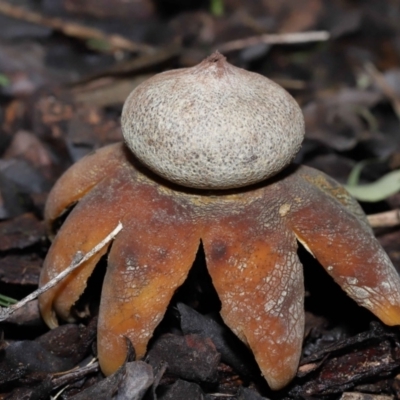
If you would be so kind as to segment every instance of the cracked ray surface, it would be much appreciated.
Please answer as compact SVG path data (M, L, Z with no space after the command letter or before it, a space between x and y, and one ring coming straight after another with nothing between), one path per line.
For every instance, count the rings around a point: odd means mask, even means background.
M46 257L40 279L40 285L44 285L71 264L75 256L80 252L86 253L94 247L116 226L126 212L129 204L128 198L118 207L113 207L113 198L110 193L116 194L121 192L121 199L126 192L122 189L128 184L117 179L111 178L102 182L83 198L70 214L57 235ZM106 246L68 276L59 284L40 296L40 306L42 314L47 324L55 328L58 324L55 313L65 320L69 321L73 320L70 314L71 308L85 290L87 281L101 257L107 252ZM99 219L99 211L102 209L107 210Z
M126 149L122 146L107 146L99 152L95 151L86 156L80 161L78 166L74 165L56 182L47 200L45 211L45 219L48 225L49 231L52 231L52 223L58 218L70 207L79 201L102 181L107 179L107 177L115 175L120 168L125 164L120 160L127 160L129 155Z
M145 185L135 188L136 203L124 222L124 229L116 239L109 254L108 267L104 282L100 308L98 330L98 350L100 365L106 374L112 373L124 362L126 355L126 336L134 345L137 357L142 358L145 354L147 345L156 327L161 320L176 289L184 282L196 256L200 241L199 227L194 224L189 211L181 204L172 202L166 197L156 195L154 187Z
M46 259L41 278L41 285L68 266L77 252L91 250L121 219L124 228L111 246L106 275L103 285L98 328L98 351L103 372L110 374L122 364L125 356L125 336L130 337L139 358L145 354L148 341L163 316L174 291L183 283L194 259L199 243L203 240L207 266L222 304L221 315L227 324L252 350L263 374L273 390L286 385L296 373L303 334L303 277L296 251L298 240L313 254L348 295L390 325L400 324L400 280L391 262L375 238L360 207L335 181L318 171L307 167L291 166L270 180L244 189L214 192L181 188L165 181L144 169L125 149L122 143L105 148L82 160L65 173L51 194L46 213L49 225L72 204L77 203L57 235ZM45 320L51 327L57 324L56 314L63 319L71 320L71 308L85 288L87 280L101 255L99 254L58 285L40 297L40 306ZM80 178L93 163L97 171L88 178Z
M370 310L387 325L400 325L400 282L398 274L387 255L373 235L363 219L358 218L353 211L355 207L354 204L346 203L346 208L342 207L342 197L327 198L321 203L318 198L319 186L313 185L318 171L307 169L307 173L301 173L299 177L305 181L298 191L302 190L305 200L302 208L293 212L288 223L302 243L305 243L312 253L347 294L351 297L360 305ZM319 182L325 176L320 174ZM313 212L316 208L319 212Z
M221 315L228 326L251 348L260 367L271 388L276 389L286 385L296 373L299 360L304 329L304 317L303 302L304 294L302 270L297 255L297 245L295 237L283 226L278 229L269 223L265 224L262 214L258 219L245 213L239 217L235 216L221 220L217 226L212 226L204 235L204 246L208 269L222 304Z

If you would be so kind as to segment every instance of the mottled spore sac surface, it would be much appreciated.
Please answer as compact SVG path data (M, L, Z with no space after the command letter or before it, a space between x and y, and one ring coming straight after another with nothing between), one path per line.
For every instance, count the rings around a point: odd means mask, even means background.
M299 150L304 137L304 121L300 107L288 92L277 84L262 75L247 71L229 64L221 54L215 53L194 67L169 71L158 74L138 86L129 96L124 106L121 119L124 138L134 154L150 169L169 181L188 187L206 189L222 189L243 187L263 180L276 174L291 162Z

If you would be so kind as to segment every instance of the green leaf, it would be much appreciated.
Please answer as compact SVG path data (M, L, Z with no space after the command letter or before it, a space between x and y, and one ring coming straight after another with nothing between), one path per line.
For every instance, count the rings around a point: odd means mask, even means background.
M211 14L218 17L218 16L222 16L224 13L224 7L223 0L211 0L210 6L210 10Z
M5 87L9 86L10 82L9 78L5 75L4 74L0 74L0 87Z
M111 46L110 45L107 41L95 38L91 38L86 41L86 45L92 50L104 52L108 52L111 50Z
M374 158L372 159L366 159L357 163L353 168L348 177L347 181L347 185L352 186L354 186L358 184L362 171L366 166L376 164L380 164L384 162L386 160L378 158Z
M0 306L5 307L7 307L18 302L14 299L10 297L3 295L0 294Z
M400 170L395 170L385 175L373 183L356 185L346 185L345 187L352 196L361 201L368 202L377 202L383 200L392 195L400 191Z

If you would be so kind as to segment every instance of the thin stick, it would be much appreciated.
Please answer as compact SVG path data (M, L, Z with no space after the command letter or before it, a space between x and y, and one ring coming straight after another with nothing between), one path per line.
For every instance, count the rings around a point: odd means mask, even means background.
M393 227L399 225L400 225L400 210L398 209L371 215L368 215L368 220L370 224L373 228L380 228Z
M54 30L62 32L64 35L77 38L83 40L93 39L105 42L111 49L118 50L122 50L134 52L152 53L156 50L152 47L144 44L136 43L118 34L107 34L98 29L75 23L65 21L60 18L50 17L43 16L39 13L17 6L1 0L0 3L0 13L6 16L16 19L47 27Z
M0 308L0 322L6 320L10 315L30 301L36 299L40 295L56 285L58 283L64 278L80 266L98 252L111 241L115 238L117 234L121 231L123 227L121 222L119 222L116 228L105 238L84 256L82 252L75 254L74 258L71 264L63 271L43 286L39 288L21 300L19 302L8 307Z
M93 360L84 366L79 368L75 368L67 372L59 373L54 374L52 378L53 390L59 388L67 383L71 383L71 381L76 381L94 372L98 372L99 368L99 363Z
M325 41L329 40L330 36L330 33L326 31L310 31L308 32L287 33L277 34L265 34L227 42L219 46L218 49L221 53L225 53L253 46L261 43L270 44L292 44L312 42Z
M380 89L385 96L389 99L396 114L399 120L400 118L400 99L398 95L394 89L390 86L385 77L372 63L366 63L364 67L366 71L370 76L374 82Z

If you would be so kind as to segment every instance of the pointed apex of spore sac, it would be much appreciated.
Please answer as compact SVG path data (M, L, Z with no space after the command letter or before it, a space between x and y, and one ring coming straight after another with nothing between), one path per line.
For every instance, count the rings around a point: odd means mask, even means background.
M216 51L205 59L203 61L201 64L205 63L206 64L214 63L215 64L222 64L227 62L226 59L227 58L223 55L217 50L218 51Z
M227 73L231 69L232 65L228 63L226 57L217 51L216 51L201 62L197 65L193 67L193 73L198 74L212 74L218 78L220 78Z

